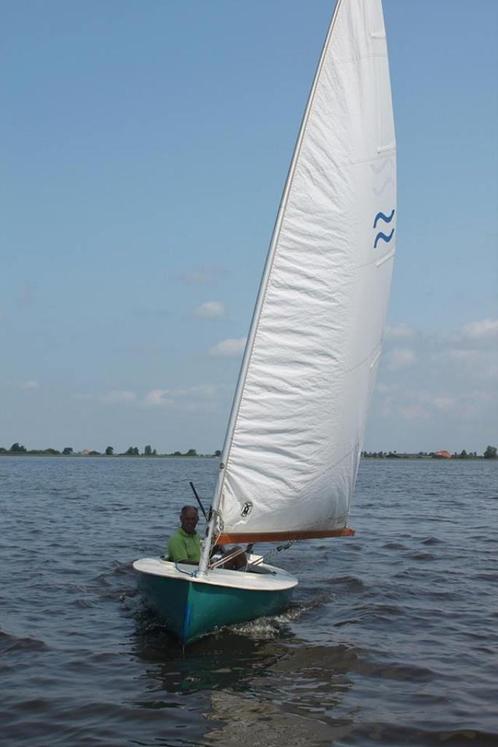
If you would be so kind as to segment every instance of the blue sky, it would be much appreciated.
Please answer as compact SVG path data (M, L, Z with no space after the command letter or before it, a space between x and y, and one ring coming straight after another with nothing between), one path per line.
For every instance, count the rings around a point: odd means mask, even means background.
M114 448L151 444L160 451L220 448L259 280L294 142L333 4L328 0L257 0L251 4L232 0L89 0L77 3L0 1L2 213L0 292L0 446L22 441L28 447ZM498 50L498 4L493 0L383 0L390 52L399 160L398 246L385 348L367 431L366 449L483 450L488 443L498 445Z

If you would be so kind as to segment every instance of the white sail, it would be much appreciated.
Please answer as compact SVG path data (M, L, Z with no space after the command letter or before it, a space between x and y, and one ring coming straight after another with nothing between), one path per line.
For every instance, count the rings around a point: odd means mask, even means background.
M219 511L221 536L228 542L333 535L346 526L365 427L366 414L380 353L391 277L395 240L396 206L395 140L385 33L381 0L338 0L306 109L278 216L247 345L229 427L215 504Z

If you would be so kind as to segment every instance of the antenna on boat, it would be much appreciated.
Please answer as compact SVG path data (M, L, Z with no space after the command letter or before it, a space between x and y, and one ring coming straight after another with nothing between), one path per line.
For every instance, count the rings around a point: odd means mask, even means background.
M192 481L189 482L191 488L198 503L205 520L208 521L208 518L205 510L198 494L194 485Z

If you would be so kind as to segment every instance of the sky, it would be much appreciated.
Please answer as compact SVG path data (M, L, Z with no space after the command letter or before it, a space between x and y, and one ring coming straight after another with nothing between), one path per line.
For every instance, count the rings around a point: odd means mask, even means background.
M192 448L207 454L222 448L226 424L261 273L301 117L334 4L333 0L92 0L68 3L64 0L0 0L0 60L1 231L0 238L0 447L22 442L28 448L125 449L150 444L161 453ZM384 349L364 445L367 450L429 451L439 449L479 451L498 443L498 11L497 0L384 0L398 147L398 243Z

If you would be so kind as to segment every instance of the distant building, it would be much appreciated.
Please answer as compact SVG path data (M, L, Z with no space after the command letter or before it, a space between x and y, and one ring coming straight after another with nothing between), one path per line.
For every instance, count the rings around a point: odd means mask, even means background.
M440 450L433 453L433 457L435 458L442 459L451 459L452 455L446 450Z

